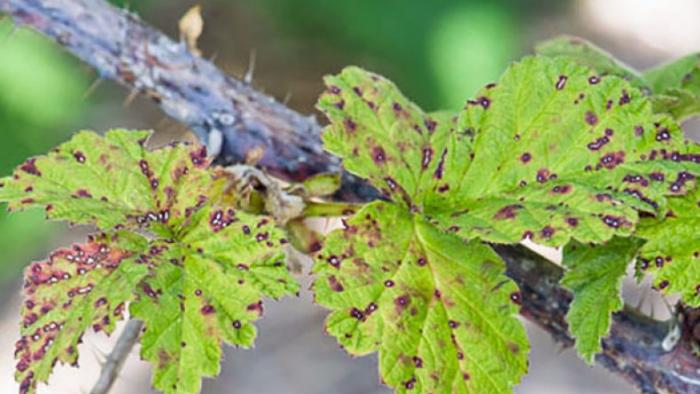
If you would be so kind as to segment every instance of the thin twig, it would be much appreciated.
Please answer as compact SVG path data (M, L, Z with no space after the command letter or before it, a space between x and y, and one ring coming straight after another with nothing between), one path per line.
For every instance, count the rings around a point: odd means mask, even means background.
M137 341L140 333L143 327L143 321L133 319L128 321L122 333L119 337L112 351L108 356L102 367L99 378L90 392L90 394L107 394L116 380L123 365Z

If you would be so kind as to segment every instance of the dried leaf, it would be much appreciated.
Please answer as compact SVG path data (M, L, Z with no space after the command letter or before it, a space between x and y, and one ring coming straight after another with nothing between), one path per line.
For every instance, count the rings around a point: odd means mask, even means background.
M198 56L201 55L201 51L197 47L197 41L203 31L204 23L201 12L201 5L195 5L188 10L180 19L178 24L180 33L180 39L187 44L187 48L194 54Z

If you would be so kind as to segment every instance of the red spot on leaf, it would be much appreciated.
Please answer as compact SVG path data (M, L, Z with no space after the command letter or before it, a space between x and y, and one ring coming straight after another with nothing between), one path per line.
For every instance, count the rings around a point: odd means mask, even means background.
M591 112L592 111L587 111L584 116L584 119L586 123L592 126L595 126L598 122L598 118L595 113Z
M338 281L335 275L330 275L328 278L328 282L329 286L333 291L338 292L342 292L344 289L343 285Z
M379 164L383 164L386 160L386 156L385 152L382 147L374 147L372 150L372 158L375 163Z
M23 171L29 174L37 176L41 176L41 173L36 166L36 160L35 158L31 158L27 160L18 168Z
M512 204L504 207L499 210L493 217L494 219L499 220L512 219L516 217L518 210L523 208L523 206L518 204Z
M565 87L568 77L564 75L560 75L558 80L555 85L555 86L557 90L561 90Z

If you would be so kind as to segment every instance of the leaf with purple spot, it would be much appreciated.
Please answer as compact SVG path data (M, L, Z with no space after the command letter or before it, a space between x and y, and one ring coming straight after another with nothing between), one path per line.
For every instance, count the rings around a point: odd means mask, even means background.
M579 37L567 35L563 35L544 41L536 45L535 52L537 55L549 57L564 57L571 61L594 70L601 74L610 75L615 75L630 81L635 86L641 88L646 87L646 83L639 73L630 67L624 64L605 51L589 41Z
M536 50L537 55L552 57L564 57L578 64L588 67L602 75L614 75L627 80L633 85L641 89L648 95L656 113L669 113L679 121L700 113L700 54L694 53L653 68L642 73L637 72L586 40L578 37L566 36L560 36L537 45Z
M115 322L122 319L126 304L132 297L132 291L149 270L138 261L138 251L144 249L147 242L145 238L126 232L120 232L109 236L105 235L91 238L88 242L75 245L71 248L54 251L46 261L32 263L25 271L24 286L24 302L21 313L21 337L16 346L15 355L17 361L15 378L20 384L20 393L34 393L38 382L48 382L49 376L57 362L78 365L78 346L84 333L89 329L111 333L115 327Z
M455 123L454 116L443 115L448 121L437 121L434 128L425 127L426 119L442 119L434 115L427 115L402 95L393 84L374 74L353 67L325 80L328 88L318 103L331 122L324 132L324 144L329 151L340 156L349 171L366 178L392 200L431 217L434 224L468 239L477 237L490 242L514 243L526 238L545 245L562 245L572 238L585 242L603 242L615 235L630 236L642 212L664 214L667 196L682 195L695 187L695 177L700 175L700 157L685 140L677 124L669 117L654 114L647 98L627 82L615 76L602 76L563 58L529 57L509 68L498 83L487 86L474 99L467 102L466 109Z
M700 227L700 191L696 190L690 194L682 197L671 199L669 205L669 215L662 220L645 219L640 226L638 235L647 241L640 251L637 267L640 275L647 274L651 275L656 289L668 294L679 293L686 304L696 307L700 306L700 235L698 231Z
M202 377L218 374L222 342L251 347L255 334L252 323L262 314L262 296L277 298L297 292L298 286L289 273L285 262L283 234L270 217L237 211L237 196L228 191L230 174L211 166L202 145L172 144L153 151L143 147L150 132L112 130L103 137L91 132L82 132L46 156L31 159L22 164L13 175L0 181L0 201L6 201L13 210L45 205L49 217L98 226L109 233L84 245L54 253L48 262L33 264L27 272L23 336L18 345L17 378L26 394L35 392L37 382L46 381L56 360L72 363L77 360L76 345L87 326L110 333L128 303L133 317L145 321L146 331L142 339L142 357L155 365L153 384L165 393L194 393L199 391Z
M349 171L368 179L377 188L396 202L415 207L426 205L440 206L450 188L459 176L459 170L470 160L472 133L468 131L458 131L454 129L457 118L453 113L445 112L427 114L403 95L393 83L378 75L355 67L347 67L339 75L326 77L327 90L321 95L317 107L325 113L331 122L322 135L325 149L343 158L344 167ZM453 152L448 159L448 151Z
M476 240L466 242L453 235L441 232L418 215L410 213L405 207L386 202L375 202L367 205L327 238L324 248L314 256L316 261L313 271L318 275L313 287L316 301L332 311L326 322L327 332L337 338L342 347L353 356L379 352L379 368L382 380L399 392L439 393L508 392L526 371L529 346L524 328L516 318L520 296L516 285L504 275L504 263L489 247Z
M463 172L460 183L451 188L452 202L429 214L443 227L465 238L478 237L491 242L513 243L527 237L538 243L555 246L562 245L572 238L585 242L602 242L616 235L627 236L632 234L641 212L663 214L669 196L681 195L695 188L695 177L700 174L700 157L694 144L686 141L679 127L668 117L654 114L647 98L627 82L614 76L599 77L592 83L593 72L564 59L529 57L509 68L497 84L480 92L477 100L469 100L456 130L475 130L474 158ZM491 103L486 107L480 104L484 99Z
M154 150L147 149L145 145L152 132L147 131L111 130L103 136L87 131L78 132L70 141L63 144L45 156L31 158L17 168L12 176L0 180L0 202L7 202L10 209L15 210L37 207L45 209L48 218L68 221L79 224L93 224L104 230L119 228L137 229L146 227L151 231L167 235L172 227L176 227L209 198L216 194L217 186L221 184L210 170L206 151L202 145L173 144Z
M151 245L159 251L152 258L151 275L137 288L138 298L129 308L133 316L145 322L146 331L141 341L141 356L154 365L153 386L166 393L197 393L200 389L202 377L212 377L219 373L222 354L221 347L223 342L244 347L252 347L256 332L253 322L262 316L262 297L277 298L298 292L298 285L288 271L282 246L286 243L281 230L277 229L271 219L228 209L206 207L194 214L187 227L183 229L175 243L162 243Z

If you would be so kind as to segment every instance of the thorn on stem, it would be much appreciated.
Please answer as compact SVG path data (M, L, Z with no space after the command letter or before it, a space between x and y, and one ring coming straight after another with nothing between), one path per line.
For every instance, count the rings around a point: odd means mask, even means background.
M250 53L248 69L245 75L244 76L243 81L247 84L251 84L252 82L255 67L256 63L256 50L252 49Z

